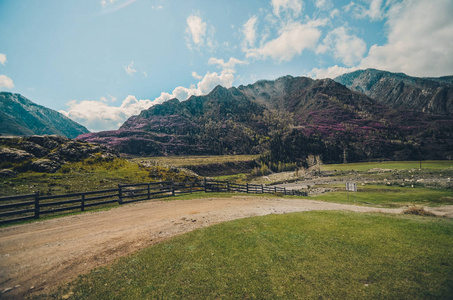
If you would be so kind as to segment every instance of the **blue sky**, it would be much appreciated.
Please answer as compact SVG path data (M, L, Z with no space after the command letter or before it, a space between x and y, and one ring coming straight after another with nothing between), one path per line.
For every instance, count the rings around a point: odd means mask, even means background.
M345 72L369 67L404 73L415 76L440 76L453 74L453 1L449 0L233 0L226 1L200 0L188 1L178 0L0 0L0 90L21 94L37 103L59 111L94 131L116 129L129 117L153 105L175 97L185 101L189 96L207 94L218 84L228 87L249 84L261 79L274 79L285 75L333 78Z

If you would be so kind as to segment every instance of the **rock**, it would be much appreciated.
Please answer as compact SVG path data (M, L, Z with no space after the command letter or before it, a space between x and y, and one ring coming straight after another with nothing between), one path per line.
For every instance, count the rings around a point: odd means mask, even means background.
M38 159L30 164L30 169L33 171L38 172L53 173L57 171L61 166L61 165L58 161L47 159Z
M30 153L39 158L41 158L49 154L49 150L43 147L38 144L32 142L26 141L24 141L24 142L20 144L22 149L23 149L29 153Z
M26 138L26 140L32 142L41 146L47 149L52 150L58 147L62 144L71 140L65 137L54 135L50 135L40 136L34 135L36 136L31 136Z
M4 170L0 170L0 177L5 178L14 177L18 174L12 170L8 169L2 169Z
M7 162L5 161L12 162L20 162L34 158L34 155L31 154L23 150L21 150L13 148L3 147L5 148L0 148L0 162Z

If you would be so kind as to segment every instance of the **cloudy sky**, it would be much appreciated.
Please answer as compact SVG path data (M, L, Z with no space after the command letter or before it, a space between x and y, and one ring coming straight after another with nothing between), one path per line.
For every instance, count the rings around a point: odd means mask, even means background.
M153 105L175 97L183 101L192 95L207 94L218 84L228 87L249 84L261 79L275 79L285 75L333 78L345 72L368 67L404 73L414 76L434 76L453 75L453 0L447 0L183 0L0 0L0 90L18 93L41 105L60 111L93 131L116 129L129 117Z

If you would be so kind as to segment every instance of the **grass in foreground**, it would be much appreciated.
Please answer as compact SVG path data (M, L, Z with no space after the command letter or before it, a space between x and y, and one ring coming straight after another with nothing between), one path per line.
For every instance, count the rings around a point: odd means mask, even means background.
M43 298L60 298L71 293L71 299L153 299L157 298L180 299L279 299L368 299L372 298L403 299L449 299L453 293L453 220L403 215L393 216L344 212L308 212L243 219L221 224L182 235L119 260L113 265L93 270L90 274L81 276L69 286Z
M356 195L356 204L369 204L374 206L389 207L398 207L410 205L419 205L430 206L449 205L453 205L453 191L446 189L432 189L415 186L414 188L407 186L403 187L399 186L373 185L366 185L364 186L358 185ZM338 203L349 204L354 204L354 192L349 192L349 201L348 198L348 193L345 189L344 185L341 185L336 192L332 192L313 196L314 200L319 200Z

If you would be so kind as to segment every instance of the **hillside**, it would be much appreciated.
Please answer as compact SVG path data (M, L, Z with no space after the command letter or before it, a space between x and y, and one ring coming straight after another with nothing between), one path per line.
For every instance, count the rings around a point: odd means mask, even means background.
M39 135L58 135L70 138L74 138L81 134L90 132L85 127L75 122L58 112L40 105L36 104L19 94L14 94L6 92L0 92L0 135L16 135L20 136Z
M51 173L55 172L68 162L77 162L89 158L109 161L119 156L117 152L103 145L95 145L78 141L71 140L65 137L54 135L44 135L42 136L34 135L25 137L0 137L0 177L8 177L15 176L17 172L25 172L30 171Z
M448 76L437 78L425 78L411 77L401 73L394 73L372 69L366 69L344 74L334 80L346 86L352 90L363 93L379 102L384 103L394 108L400 109L407 109L415 111L449 115L453 115L453 76Z
M287 162L298 161L302 163L309 154L320 154L324 162L339 162L343 160L343 153L346 149L349 162L367 159L417 159L422 158L443 159L453 157L453 119L447 116L406 110L402 108L395 108L356 91L352 91L343 85L330 79L314 80L310 78L286 76L273 81L259 81L250 85L227 89L219 86L206 96L193 96L182 102L176 99L154 106L127 120L119 130L86 134L79 136L81 140L109 145L121 152L134 155L188 155L269 153L266 160Z

